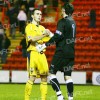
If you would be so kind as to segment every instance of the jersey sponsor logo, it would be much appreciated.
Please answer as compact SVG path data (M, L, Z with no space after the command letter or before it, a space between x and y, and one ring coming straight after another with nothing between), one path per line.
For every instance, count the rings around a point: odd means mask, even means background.
M28 39L32 38L30 37L32 36L28 36Z
M62 32L58 30L56 30L56 34L62 35Z

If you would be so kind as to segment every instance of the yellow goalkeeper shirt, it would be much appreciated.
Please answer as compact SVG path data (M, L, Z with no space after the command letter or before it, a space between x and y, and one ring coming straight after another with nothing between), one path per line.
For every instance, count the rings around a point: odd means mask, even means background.
M25 29L26 36L26 40L27 46L29 45L29 47L27 49L27 51L32 51L30 50L37 51L36 48L36 43L34 42L30 43L30 46L29 44L29 40L30 42L31 37L39 36L42 35L45 30L45 28L41 25L36 26L35 24L31 23L27 25ZM43 44L45 42L49 41L50 37L45 37L37 41L38 44Z

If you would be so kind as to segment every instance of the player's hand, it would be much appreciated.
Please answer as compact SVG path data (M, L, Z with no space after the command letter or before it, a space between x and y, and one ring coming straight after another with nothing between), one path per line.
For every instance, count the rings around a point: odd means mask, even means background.
M50 30L48 29L44 29L46 30L42 33L46 36L49 36L50 32Z
M54 34L48 29L45 29L44 35L45 33L47 37L48 35L50 38L53 37Z
M50 31L49 36L50 38L54 36L55 35L51 32Z
M40 44L36 46L36 48L39 53L43 53L43 51L46 47L46 45L44 44L40 45Z

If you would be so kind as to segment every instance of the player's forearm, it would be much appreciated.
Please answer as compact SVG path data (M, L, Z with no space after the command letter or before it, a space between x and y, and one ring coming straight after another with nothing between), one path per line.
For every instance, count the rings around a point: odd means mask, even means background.
M57 43L58 42L63 38L63 35L59 35L55 33L55 34L46 44L47 46L55 42Z
M45 37L47 35L42 34L44 35L32 37L31 40L33 42L35 42Z

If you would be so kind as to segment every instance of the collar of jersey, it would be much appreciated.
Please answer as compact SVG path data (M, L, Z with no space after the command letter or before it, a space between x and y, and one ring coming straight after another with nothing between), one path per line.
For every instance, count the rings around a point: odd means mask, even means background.
M33 22L31 22L31 23L35 25ZM35 26L39 27L39 25L37 25Z

